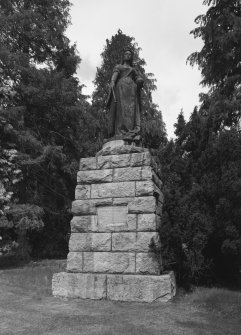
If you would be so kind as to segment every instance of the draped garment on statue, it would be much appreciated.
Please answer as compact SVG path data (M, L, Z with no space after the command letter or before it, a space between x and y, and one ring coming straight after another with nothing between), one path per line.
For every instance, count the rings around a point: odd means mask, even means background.
M118 77L115 83L114 94L111 91L110 98L109 138L114 136L120 137L124 139L128 139L139 140L140 126L140 92L136 83L136 81L138 78L138 74L136 70L132 67L126 66L120 64L114 67L113 76Z

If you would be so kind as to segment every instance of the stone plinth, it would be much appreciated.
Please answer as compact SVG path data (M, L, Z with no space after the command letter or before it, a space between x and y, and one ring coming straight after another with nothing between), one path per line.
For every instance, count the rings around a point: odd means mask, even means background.
M105 299L125 301L142 301L146 302L159 301L167 301L175 295L175 279L173 273L162 274L162 267L160 251L160 241L158 230L160 226L163 200L162 185L156 166L148 150L140 147L125 145L123 141L116 141L116 143L106 143L96 157L86 158L81 159L77 180L75 200L72 205L72 212L74 216L71 222L71 235L69 243L69 252L67 260L67 272L55 274L53 278L53 294L57 296L88 299Z

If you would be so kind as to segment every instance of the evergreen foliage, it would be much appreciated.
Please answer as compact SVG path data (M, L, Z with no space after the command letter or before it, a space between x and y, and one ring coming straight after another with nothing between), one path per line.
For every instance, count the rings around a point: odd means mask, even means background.
M79 157L95 153L93 130L96 120L89 112L89 106L81 91L82 87L75 76L76 69L80 61L75 45L71 45L65 34L65 30L70 22L69 13L70 2L66 0L56 0L52 1L34 0L10 1L0 0L0 41L1 97L0 115L4 132L0 142L3 150L14 149L16 153L16 158L21 177L14 194L12 204L5 215L11 223L12 207L15 214L19 207L19 214L15 216L14 232L19 236L19 230L28 231L29 242L34 246L32 254L37 257L43 256L50 257L66 255L67 249L69 222L71 217L70 206L73 199ZM30 212L35 213L42 213L30 218ZM41 232L36 232L44 226ZM25 213L24 219L21 213Z
M158 154L163 165L163 177L165 181L165 201L163 221L161 232L164 241L163 252L167 268L174 267L183 283L209 283L225 277L230 281L240 272L241 264L241 212L240 208L241 176L241 134L239 130L240 114L241 107L239 94L240 78L240 64L241 10L240 1L210 0L203 3L210 6L206 14L198 17L196 21L200 26L192 31L195 37L202 37L204 45L201 51L193 53L189 58L191 65L198 64L201 69L203 78L202 83L209 86L209 93L201 95L201 108L195 108L188 122L185 122L182 112L178 117L175 127L176 140L171 142Z

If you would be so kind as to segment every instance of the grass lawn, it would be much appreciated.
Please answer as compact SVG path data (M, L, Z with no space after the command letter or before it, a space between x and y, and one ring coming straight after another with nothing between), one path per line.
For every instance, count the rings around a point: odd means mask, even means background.
M222 334L241 335L241 293L222 289L197 288L192 294L183 294L179 293L173 301L168 303L129 303L105 301L75 300L67 300L51 297L51 283L52 273L65 270L65 261L44 261L42 262L32 263L24 267L5 270L0 270L0 335L20 334L25 335L36 335L40 334L53 335L76 335L81 334L92 335L96 334L101 335L138 335L142 334L146 335L207 334L215 335Z

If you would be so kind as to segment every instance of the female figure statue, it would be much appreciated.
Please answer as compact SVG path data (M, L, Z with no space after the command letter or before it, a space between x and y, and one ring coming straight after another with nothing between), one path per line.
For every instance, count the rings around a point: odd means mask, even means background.
M140 94L140 89L142 88L144 81L138 72L133 66L133 53L130 49L124 51L122 63L115 66L111 80L110 87L110 92L107 104L107 109L109 109L109 137L137 142L140 141L140 111L141 107Z

